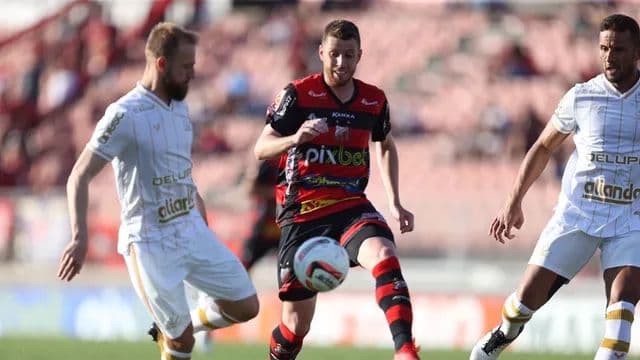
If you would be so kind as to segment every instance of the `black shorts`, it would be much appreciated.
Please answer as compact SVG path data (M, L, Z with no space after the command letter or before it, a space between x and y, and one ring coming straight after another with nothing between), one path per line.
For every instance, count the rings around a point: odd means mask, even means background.
M282 227L278 253L278 268L279 298L284 301L299 301L313 297L316 293L303 287L296 277L293 271L293 259L296 251L303 242L315 236L327 236L339 241L347 251L352 267L359 265L357 261L359 249L363 241L372 237L384 237L394 242L393 233L382 216L370 203L352 208L311 221L306 222L289 224Z

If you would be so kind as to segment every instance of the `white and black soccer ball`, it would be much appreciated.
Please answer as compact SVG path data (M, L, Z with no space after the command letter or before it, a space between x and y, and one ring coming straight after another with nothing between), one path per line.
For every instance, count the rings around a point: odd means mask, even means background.
M308 289L317 292L323 292L333 290L343 282L347 275L349 268L349 258L345 249L335 240L329 237L323 236L318 236L306 240L298 249L295 254L293 264L294 273L302 285Z

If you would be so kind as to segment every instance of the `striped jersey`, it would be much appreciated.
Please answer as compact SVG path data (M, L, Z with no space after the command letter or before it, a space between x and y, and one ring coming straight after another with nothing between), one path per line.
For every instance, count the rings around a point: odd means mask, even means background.
M138 83L135 88L107 108L105 114L99 121L87 147L97 155L111 163L115 173L117 191L121 207L121 223L118 250L123 253L131 241L146 241L163 237L175 233L182 219L189 215L196 204L196 189L191 175L192 169L191 150L193 133L186 102L172 100L169 105Z
M276 187L277 219L281 226L293 222L302 222L312 220L359 205L368 203L364 191L368 183L370 168L369 141L383 141L390 130L389 109L385 93L376 87L354 79L355 90L350 100L343 102L335 96L320 74L315 74L303 79L292 82L278 96L267 112L267 121L281 136L288 136L296 133L305 120L319 118L327 118L328 132L321 134L309 142L291 148L280 157L278 183Z
M632 231L640 230L640 142L640 94L638 82L626 92L621 93L601 74L585 83L577 84L567 92L559 104L551 120L558 130L565 133L573 132L576 147L566 166L562 181L562 188L554 215L569 226L573 226L593 236L606 237L620 235Z

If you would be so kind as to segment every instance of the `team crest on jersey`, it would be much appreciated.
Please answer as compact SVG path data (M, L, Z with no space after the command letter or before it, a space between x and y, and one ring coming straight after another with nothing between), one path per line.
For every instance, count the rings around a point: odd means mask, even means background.
M349 126L348 128L349 121L345 124L338 122L335 127L335 132L334 134L336 139L341 142L346 142L349 138Z
M376 100L374 100L370 101L364 98L362 98L361 103L366 106L373 106L378 104L379 102Z

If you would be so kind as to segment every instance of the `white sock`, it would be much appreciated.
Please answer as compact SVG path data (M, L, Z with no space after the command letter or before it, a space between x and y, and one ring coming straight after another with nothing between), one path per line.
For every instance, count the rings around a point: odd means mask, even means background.
M191 359L191 353L180 352L175 350L170 349L166 343L165 342L164 352L161 356L161 360L184 360Z
M630 346L631 328L634 318L635 306L629 302L622 301L609 305L606 310L605 331L604 337L596 354L594 360L623 360L627 358L627 354Z
M525 323L529 321L535 311L530 309L520 302L517 296L517 293L514 292L506 299L502 309L502 322L499 329L504 333L507 339L512 339L516 337Z
M201 298L197 307L191 311L191 316L194 332L224 328L237 323L238 322L227 315L223 314L214 300L210 297Z

